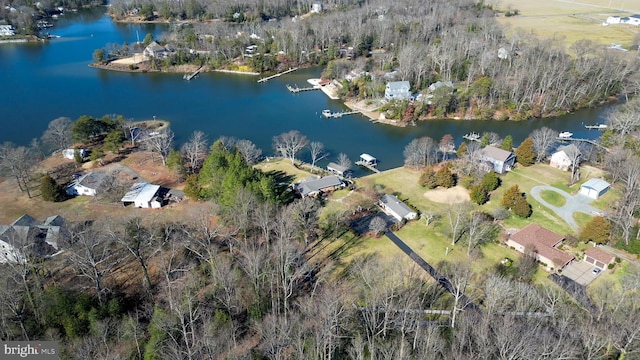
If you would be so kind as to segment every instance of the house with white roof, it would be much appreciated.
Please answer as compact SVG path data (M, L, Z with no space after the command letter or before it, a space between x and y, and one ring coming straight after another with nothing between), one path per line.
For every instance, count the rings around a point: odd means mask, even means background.
M391 100L407 100L411 98L410 84L409 81L397 81L393 82L388 82L385 88L385 99L390 101Z
M0 25L0 36L14 36L15 34L15 32L13 26L9 25Z
M163 198L158 194L161 186L142 182L133 184L129 190L121 200L124 206L133 204L136 208L161 208L163 204Z
M386 194L380 199L379 204L385 213L394 217L399 223L403 220L411 220L416 219L417 213L410 208L396 197L395 195Z

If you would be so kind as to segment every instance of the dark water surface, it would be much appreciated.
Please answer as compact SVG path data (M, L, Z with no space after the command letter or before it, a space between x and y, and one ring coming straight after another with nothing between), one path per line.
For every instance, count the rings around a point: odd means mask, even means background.
M379 158L381 170L401 166L403 159L402 150L414 138L426 135L438 140L445 134L452 134L458 144L465 133L492 131L502 136L511 135L516 145L533 130L545 126L561 131L571 131L578 137L596 138L598 131L584 129L584 124L601 123L611 106L583 110L566 116L517 122L433 120L421 123L414 127L399 128L387 125L371 123L359 115L326 120L319 115L323 109L343 110L342 102L327 98L322 92L314 91L293 95L286 90L285 84L307 85L306 78L319 77L320 69L301 70L259 85L255 76L215 73L202 74L192 81L185 81L180 74L121 73L89 68L94 49L113 43L133 43L147 33L158 34L168 29L165 24L117 24L104 15L104 9L93 9L63 15L50 33L62 36L47 43L0 44L0 83L2 87L0 99L0 142L9 141L26 145L32 138L40 136L52 119L63 116L75 119L82 115L101 116L105 114L120 114L138 120L156 118L169 120L179 145L195 130L202 130L213 140L222 135L250 139L263 149L265 154L271 154L272 137L295 128L313 141L321 141L332 154L328 160L334 160L339 152L345 152L354 162L360 153L367 152Z

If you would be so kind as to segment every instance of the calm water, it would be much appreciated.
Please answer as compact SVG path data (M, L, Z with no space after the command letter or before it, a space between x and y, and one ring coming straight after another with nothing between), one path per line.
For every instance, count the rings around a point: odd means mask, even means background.
M254 76L213 73L203 74L189 82L182 79L182 74L136 74L112 72L89 68L93 50L112 43L135 42L138 36L142 39L146 33L158 34L167 29L166 25L136 25L112 23L100 8L62 16L50 33L62 36L47 43L29 44L0 44L0 82L2 89L0 100L0 142L9 141L26 145L32 138L40 136L52 119L63 116L75 119L82 115L121 114L136 121L155 117L170 121L178 143L183 143L194 130L203 130L211 140L223 135L253 140L267 154L272 153L271 137L295 128L313 141L322 141L332 155L326 161L334 160L339 152L345 152L354 162L362 151L376 156L381 162L381 170L402 165L404 147L414 138L426 135L438 140L445 134L451 133L458 143L465 133L491 131L503 136L512 135L516 145L534 129L545 126L561 131L571 131L578 137L596 138L599 132L586 130L583 125L604 122L604 117L611 106L585 110L563 117L516 122L432 120L413 127L402 128L371 123L361 116L349 116L338 119L323 119L319 113L326 108L336 111L344 108L340 101L330 100L321 92L315 91L292 95L285 88L286 83L304 86L308 78L319 76L320 69L302 70L258 85Z

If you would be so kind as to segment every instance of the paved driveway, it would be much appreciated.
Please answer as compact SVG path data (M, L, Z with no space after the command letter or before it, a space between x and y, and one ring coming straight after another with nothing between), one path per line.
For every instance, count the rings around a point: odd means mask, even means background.
M590 205L593 199L581 194L571 195L562 190L553 187L544 185L546 186L537 186L531 189L531 196L537 201L554 212L568 223L573 230L579 230L578 226L573 217L573 212L580 212L592 215L600 212L600 210ZM564 197L566 201L562 207L558 207L550 204L543 200L539 193L545 190L553 191Z
M562 274L563 275L575 281L581 285L586 286L595 279L598 275L593 274L592 270L596 267L583 261L573 262L568 265L563 269Z

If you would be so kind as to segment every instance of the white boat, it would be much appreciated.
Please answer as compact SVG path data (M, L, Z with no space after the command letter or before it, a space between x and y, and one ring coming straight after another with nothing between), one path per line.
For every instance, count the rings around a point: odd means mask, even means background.
M571 138L573 135L573 133L566 131L559 133L558 137L561 138Z
M332 115L332 114L331 110L327 109L326 109L322 111L322 115L327 118L331 117Z

